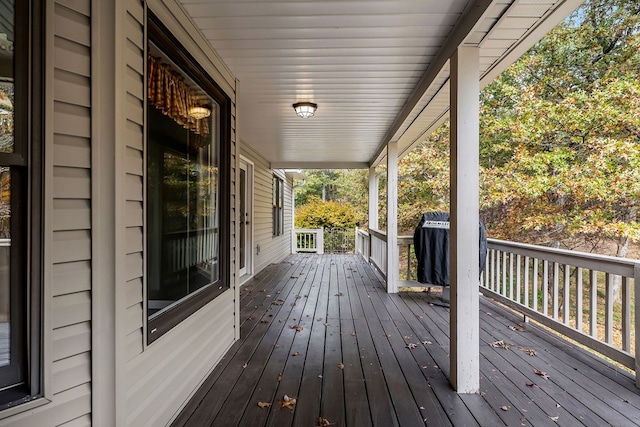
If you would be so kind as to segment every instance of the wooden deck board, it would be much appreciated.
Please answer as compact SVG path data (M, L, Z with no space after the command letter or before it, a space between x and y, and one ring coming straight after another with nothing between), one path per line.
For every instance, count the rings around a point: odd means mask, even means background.
M319 416L338 426L443 426L480 425L569 426L640 425L640 394L630 375L532 324L526 324L524 332L508 328L522 322L520 317L482 297L480 317L481 394L459 395L452 389L447 377L449 370L448 308L431 304L439 301L426 293L412 292L390 295L386 293L382 280L360 257L346 255L292 255L281 263L271 265L243 286L241 298L241 340L234 344L174 422L174 426L198 427L203 426L317 426ZM276 402L286 394L297 399L294 412L282 407ZM489 344L501 340L513 346L508 349L494 348ZM534 369L544 370L551 377L547 381L534 373ZM536 356L529 356L520 347L536 349ZM259 408L258 402L271 402L271 408Z

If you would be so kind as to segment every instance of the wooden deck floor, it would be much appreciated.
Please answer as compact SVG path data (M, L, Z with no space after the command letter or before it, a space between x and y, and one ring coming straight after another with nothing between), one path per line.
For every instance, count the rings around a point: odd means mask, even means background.
M530 324L522 325L518 317L481 297L481 394L459 395L452 389L447 378L449 370L448 308L434 304L438 301L426 293L411 292L388 296L379 277L360 257L349 255L292 255L281 263L269 266L243 287L241 298L241 340L234 345L174 422L173 426L297 426L310 427L323 425L321 418L336 426L506 426L640 426L640 395L630 375ZM286 395L297 399L293 411L278 403ZM491 347L495 341L504 341L510 348ZM548 379L536 374L535 369L546 372ZM270 407L260 408L258 402L271 403Z

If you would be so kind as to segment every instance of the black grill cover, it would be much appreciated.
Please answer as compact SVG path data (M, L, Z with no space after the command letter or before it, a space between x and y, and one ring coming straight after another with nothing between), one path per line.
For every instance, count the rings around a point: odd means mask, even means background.
M445 212L429 212L424 214L414 232L414 245L418 266L418 281L422 283L440 286L450 286L449 265L449 226L450 214ZM486 262L487 246L486 231L484 225L481 220L479 224L480 244L480 252L479 261L480 273L482 273Z

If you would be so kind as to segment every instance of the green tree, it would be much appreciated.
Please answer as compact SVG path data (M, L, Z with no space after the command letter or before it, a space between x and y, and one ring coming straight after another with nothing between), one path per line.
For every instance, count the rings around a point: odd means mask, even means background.
M368 212L368 179L366 170L338 170L324 169L322 170L305 170L304 172L307 177L304 185L296 189L295 198L296 213L303 206L315 199L337 202L343 204L349 204L355 209L356 221L362 225L366 223Z
M637 208L640 185L640 149L640 38L639 3L629 0L591 0L550 33L482 92L481 145L483 213L488 219L490 233L497 237L548 245L597 249L603 242L617 242L616 256L625 256L630 241L640 241L640 228L637 221Z
M357 223L357 216L355 208L351 205L334 201L324 201L319 198L314 196L310 196L307 203L296 210L295 223L296 228L354 228Z

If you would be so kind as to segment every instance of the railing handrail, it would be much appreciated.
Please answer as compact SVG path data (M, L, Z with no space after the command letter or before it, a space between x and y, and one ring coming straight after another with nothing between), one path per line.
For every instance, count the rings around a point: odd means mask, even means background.
M491 248L503 251L508 251L520 255L534 257L564 264L568 264L578 267L597 270L607 273L630 277L634 277L634 270L635 266L640 265L640 260L603 255L564 249L555 248L489 238L487 241Z
M383 230L369 229L369 233L370 235L379 239L385 242L387 241L387 237L386 232L382 231Z

